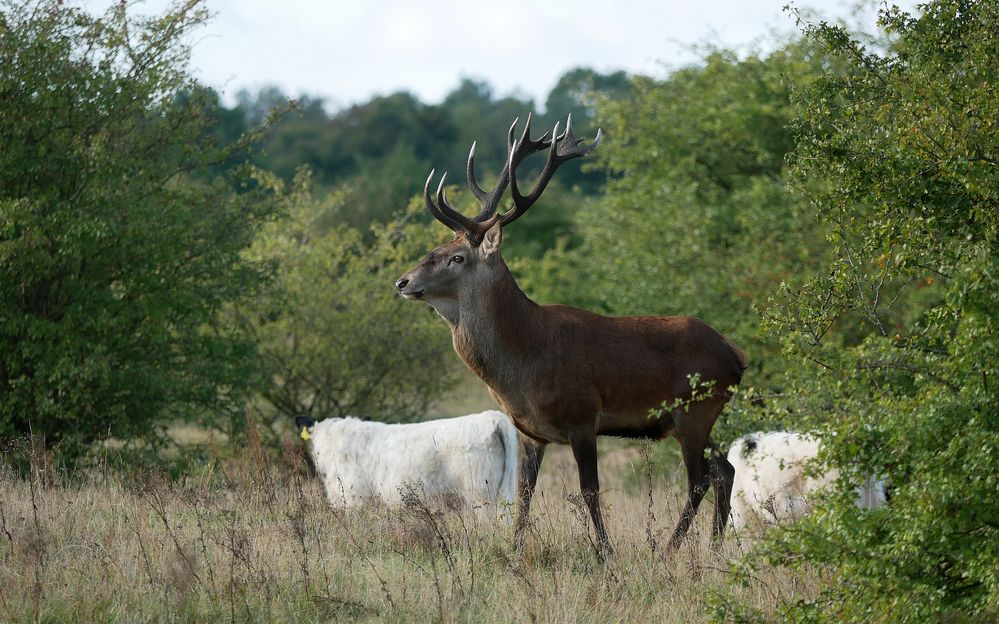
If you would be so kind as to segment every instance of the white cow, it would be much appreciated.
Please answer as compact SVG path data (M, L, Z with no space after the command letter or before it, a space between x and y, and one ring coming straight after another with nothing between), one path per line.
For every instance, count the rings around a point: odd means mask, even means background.
M502 512L514 498L516 484L519 441L517 432L508 417L500 411L492 410L460 417L409 424L390 424L347 418L332 418L317 422L302 416L295 419L303 438L310 440L310 452L316 469L323 480L331 504L356 507L375 500L394 507L401 504L403 492L414 491L431 499L460 497L460 501L486 515Z
M800 433L779 431L766 433L756 433L741 437L732 444L728 453L728 460L735 468L735 478L733 486L731 519L735 530L740 531L755 517L767 526L800 518L810 510L809 495L834 482L838 477L838 471L832 470L820 475L805 476L805 467L819 452L820 442L817 437ZM863 485L857 488L857 505L863 509L874 509L883 505L885 501L884 484L878 480L869 477Z

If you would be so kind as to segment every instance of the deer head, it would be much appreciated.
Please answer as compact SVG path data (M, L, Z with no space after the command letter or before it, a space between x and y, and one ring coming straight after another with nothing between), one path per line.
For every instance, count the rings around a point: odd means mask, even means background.
M473 217L466 217L448 204L445 194L446 172L441 178L434 196L431 192L434 170L427 178L424 189L425 202L432 215L456 234L453 240L434 249L421 263L401 277L396 283L397 290L404 298L424 300L450 321L454 322L459 296L463 293L473 293L485 288L501 273L497 268L503 264L499 254L503 228L524 214L539 198L559 166L571 159L584 156L597 146L602 138L600 130L589 145L581 146L582 141L572 134L570 114L565 130L559 134L559 124L536 140L531 138L531 120L530 115L518 140L513 139L519 119L509 127L507 159L495 187L488 193L477 184L474 171L475 142L471 148L467 163L467 179L469 188L481 204L481 211ZM545 164L533 189L527 195L521 194L516 177L516 168L529 156L544 150L548 152ZM496 212L507 185L511 190L514 208L502 213Z

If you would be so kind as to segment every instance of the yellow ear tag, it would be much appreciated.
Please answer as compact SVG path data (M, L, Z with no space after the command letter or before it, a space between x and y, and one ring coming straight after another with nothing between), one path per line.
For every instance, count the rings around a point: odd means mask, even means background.
M302 440L307 441L311 439L311 436L308 431L307 427L303 427L300 436Z

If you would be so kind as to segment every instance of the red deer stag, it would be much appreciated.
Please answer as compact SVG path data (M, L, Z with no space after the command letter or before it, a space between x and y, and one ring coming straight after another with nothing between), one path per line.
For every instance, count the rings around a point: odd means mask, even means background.
M488 193L475 182L473 144L467 162L468 185L483 209L474 218L461 214L446 202L443 176L433 199L430 189L432 171L424 188L425 204L434 217L455 232L454 240L438 247L394 284L402 297L427 302L449 323L455 350L468 367L486 383L493 398L508 412L520 433L523 459L518 477L518 508L514 543L521 546L539 469L547 443L570 444L577 465L580 485L602 551L611 549L600 511L596 440L598 435L660 439L672 434L679 441L687 474L687 498L669 545L674 551L683 540L709 484L716 488L713 534L720 539L728 518L734 469L710 438L711 429L747 366L745 356L738 347L704 322L692 317L609 317L562 305L537 305L520 290L499 252L504 228L521 216L538 200L560 164L585 155L599 144L601 133L586 147L571 131L571 115L563 132L530 139L530 116L520 138L514 141L516 119L508 132L508 156L495 187ZM534 189L522 195L516 177L516 169L527 156L547 149L547 158ZM691 374L714 383L709 392L658 418L650 418L650 411L692 397ZM508 185L511 191L514 208L499 214L496 210Z

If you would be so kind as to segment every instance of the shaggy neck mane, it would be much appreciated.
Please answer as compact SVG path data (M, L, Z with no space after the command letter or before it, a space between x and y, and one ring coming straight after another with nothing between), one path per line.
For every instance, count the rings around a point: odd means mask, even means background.
M498 257L492 283L459 293L459 321L451 325L453 341L456 352L474 372L491 386L497 384L501 386L523 366L504 370L503 362L524 363L533 359L543 348L543 334L544 310L528 298L518 286L503 259Z

